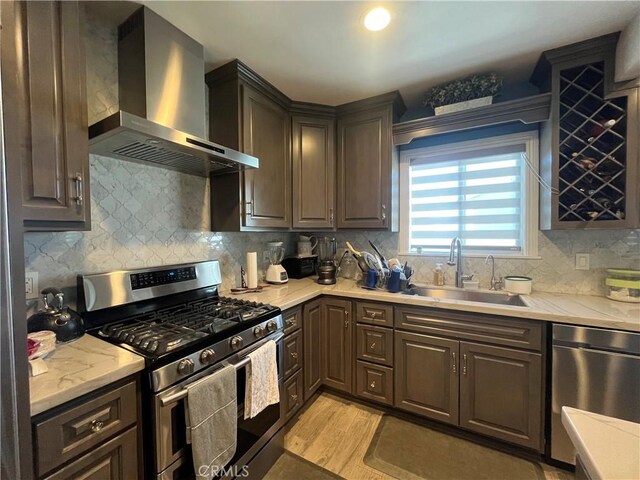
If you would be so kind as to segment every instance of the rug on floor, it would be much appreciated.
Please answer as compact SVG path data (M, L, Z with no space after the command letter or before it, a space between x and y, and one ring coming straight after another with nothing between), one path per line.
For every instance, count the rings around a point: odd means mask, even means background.
M340 479L344 480L343 478L309 461L290 452L285 451L263 478L263 480L333 480Z
M384 415L370 444L364 460L368 466L399 479L406 480L544 480L544 474L540 466L536 463L476 444L469 441L439 432L423 426L414 424L389 415Z

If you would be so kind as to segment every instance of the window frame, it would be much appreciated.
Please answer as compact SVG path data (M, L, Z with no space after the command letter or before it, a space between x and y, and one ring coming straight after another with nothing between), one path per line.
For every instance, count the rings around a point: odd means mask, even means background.
M429 156L454 155L471 151L514 145L524 145L529 164L522 162L522 175L524 186L520 207L522 213L521 224L523 247L519 252L504 252L488 253L467 252L464 256L483 258L490 254L497 258L526 259L539 259L538 250L539 188L536 176L539 172L539 137L537 129L523 132L496 136L435 146L404 150L400 152L399 166L399 240L398 249L399 255L406 256L429 257L444 257L447 253L420 253L409 251L410 217L409 213L410 201L410 164L412 159L423 158Z

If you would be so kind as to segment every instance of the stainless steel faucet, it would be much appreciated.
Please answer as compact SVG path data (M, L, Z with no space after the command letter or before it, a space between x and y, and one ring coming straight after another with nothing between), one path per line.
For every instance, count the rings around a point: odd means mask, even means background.
M462 246L461 241L459 237L455 237L451 243L449 259L446 263L451 266L456 266L455 279L455 286L459 288L463 288L463 280L472 280L473 275L463 275L462 252ZM453 260L455 255L455 261Z
M493 256L494 255L488 255L485 260L485 264L488 264L489 260L491 260L492 270L490 284L490 290L497 290L502 287L502 279L501 277L498 281L495 277L495 260Z

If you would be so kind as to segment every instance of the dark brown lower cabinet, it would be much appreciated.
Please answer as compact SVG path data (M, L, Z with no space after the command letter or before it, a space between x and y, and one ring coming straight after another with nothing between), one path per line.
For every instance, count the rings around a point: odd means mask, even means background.
M351 312L352 306L351 301L328 298L323 300L321 320L322 329L321 333L322 349L322 384L348 393L352 393L353 325L351 318Z
M288 378L293 373L300 369L303 361L303 349L302 344L303 342L302 331L298 331L288 336L284 339L283 347L284 345L284 378Z
M393 405L393 368L373 364L358 360L356 367L356 377L357 379L356 394L361 397L388 405Z
M320 300L315 300L304 305L303 310L303 332L304 342L303 352L304 360L303 364L304 382L304 401L306 402L317 390L322 385L321 360L321 317L322 309Z
M284 382L283 393L281 400L281 413L285 422L291 418L299 409L303 403L304 388L303 383L303 372L299 371Z
M454 425L458 425L458 387L457 366L459 341L405 332L395 332L395 406L404 410Z
M460 342L460 353L462 358L460 382L460 426L470 430L527 447L540 449L542 414L542 383L541 354L480 344Z
M126 480L138 478L137 449L137 428L133 427L127 431L108 441L97 448L89 451L89 452L50 476L46 477L46 480Z

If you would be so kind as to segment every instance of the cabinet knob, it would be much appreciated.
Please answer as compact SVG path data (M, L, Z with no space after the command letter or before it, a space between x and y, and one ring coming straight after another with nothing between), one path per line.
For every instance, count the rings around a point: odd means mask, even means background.
M289 327L293 325L295 324L293 323L295 323L293 319L288 319L286 320L285 321L286 325Z
M292 393L291 398L295 403L297 401L298 397L298 395L297 394L293 394Z
M379 312L372 312L370 313L370 317L373 321L377 317L378 313Z
M375 349L376 343L374 342L372 342L370 346L371 349Z
M81 174L80 173L76 173L76 174L73 178L73 180L75 184L76 194L73 198L78 206L84 205L83 204L83 178Z
M296 352L291 352L290 354L292 358L297 359L298 357L298 353Z
M374 389L372 388L375 388L376 385L375 380L371 382L370 387L370 388Z
M104 426L104 422L99 420L93 420L91 423L90 427L91 431L95 433L101 430Z

